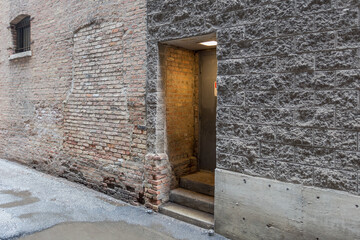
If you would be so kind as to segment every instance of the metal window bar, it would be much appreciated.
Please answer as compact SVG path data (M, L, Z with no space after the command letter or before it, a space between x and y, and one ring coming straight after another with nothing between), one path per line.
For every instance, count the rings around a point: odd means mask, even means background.
M30 17L27 17L17 24L16 25L16 37L17 35L16 42L16 48L15 52L18 53L28 51L30 50Z

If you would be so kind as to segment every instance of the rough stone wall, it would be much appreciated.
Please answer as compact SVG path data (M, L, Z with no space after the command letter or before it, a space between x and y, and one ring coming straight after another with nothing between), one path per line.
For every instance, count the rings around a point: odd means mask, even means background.
M163 67L165 71L162 77L165 87L166 119L167 153L175 176L177 180L181 176L194 172L197 168L197 164L198 128L194 128L198 123L198 65L197 56L194 51L168 46L164 46L164 65ZM176 185L177 181L172 181Z
M145 97L146 71L145 67L146 51L146 1L142 0L77 1L69 0L6 0L0 2L0 60L0 157L21 162L35 168L77 181L130 202L144 202L143 195L144 167L146 148L146 120ZM32 57L8 61L13 46L11 32L7 27L19 14L29 14L32 18L31 25Z
M158 95L162 88L158 75L158 49L157 42L216 32L218 41L217 53L218 61L217 157L217 168L294 183L341 190L359 194L359 186L360 153L358 144L360 131L359 94L360 65L359 56L359 5L358 1L326 0L247 1L209 0L196 1L174 0L160 1L148 0L148 87L149 95ZM149 99L148 103L149 107L149 134L148 143L150 151L160 151L163 144L163 130L156 121L156 114L161 114L162 107Z

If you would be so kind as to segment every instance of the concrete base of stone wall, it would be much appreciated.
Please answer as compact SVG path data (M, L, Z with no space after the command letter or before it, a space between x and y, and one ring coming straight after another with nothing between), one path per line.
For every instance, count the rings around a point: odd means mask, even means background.
M360 197L343 192L281 182L273 180L255 177L224 170L216 169L215 204L215 229L217 233L222 234L232 239L328 239L360 239Z

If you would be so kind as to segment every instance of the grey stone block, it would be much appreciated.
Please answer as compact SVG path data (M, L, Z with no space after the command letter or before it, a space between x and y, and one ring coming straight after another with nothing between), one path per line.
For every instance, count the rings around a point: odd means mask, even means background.
M360 29L358 28L354 28L356 29L347 29L339 31L338 32L338 36L337 41L338 47L343 48L353 48L360 47L359 38L360 40Z
M348 129L353 129L359 131L360 129L360 111L359 109L347 110L340 109L336 111L335 116L336 126L337 128Z
M260 110L256 108L248 107L232 107L230 110L230 114L231 114L230 118L231 122L236 123L241 123L239 122L245 123L243 122L250 123L257 123L261 121L261 117Z
M332 1L330 0L324 0L320 1L316 0L300 0L296 1L296 6L299 12L302 13L313 13L321 11L328 10L332 8Z
M338 107L344 109L350 109L357 108L358 106L358 92L353 90L343 90L341 91L318 91L315 93L315 97L314 106L331 108Z
M296 50L299 52L310 52L329 49L333 49L335 48L336 40L336 36L335 32L326 32L324 33L315 33L303 35L298 36L296 40L297 42Z
M358 13L356 9L342 9L340 10L334 10L318 13L314 16L314 24L315 22L314 30L317 31L324 31L328 30L341 29L357 26L358 20Z
M281 36L299 34L310 32L312 32L314 28L314 19L312 15L300 15L300 16L288 18L286 19L280 19L277 21L278 35Z
M259 157L259 152L260 148L259 147L259 143L256 141L236 140L230 140L229 143L229 153L236 156L244 156L252 158Z
M245 59L238 59L234 60L218 61L218 74L221 75L230 75L241 74L246 72L246 64Z
M198 13L201 14L209 12L216 12L217 10L217 0L207 0L205 1L195 1L195 14L199 15L198 14ZM187 0L185 0L183 4L185 5Z
M251 39L251 40L255 39L272 38L276 36L276 22L274 21L270 21L266 22L262 22L251 24L245 26L245 39Z
M327 128L331 128L335 127L335 111L336 110L319 108L320 109L300 109L294 110L294 125L304 127L316 127Z
M262 15L261 8L256 7L254 8L250 8L242 9L237 11L231 12L233 13L232 17L232 21L233 25L239 25L257 22L261 19L261 13Z
M246 126L245 124L240 124L221 122L217 122L217 129L219 129L217 132L218 136L222 137L237 138L242 138L244 137L244 133Z
M335 162L335 150L331 149L323 148L317 148L309 147L295 146L294 149L294 162L298 164L316 166L330 169L334 169L336 167Z
M230 112L229 108L223 107L219 108L217 108L217 121L229 121L230 119Z
M252 89L253 85L252 78L250 77L254 75L238 75L236 76L232 76L231 78L232 84L228 86L231 87L233 89L244 90L248 90Z
M290 109L282 108L264 108L260 110L261 117L261 121L263 124L278 125L288 126L293 124L293 114L291 110Z
M261 158L266 159L271 159L279 161L289 162L293 162L294 160L294 146L281 144L274 143L262 142L261 145Z
M263 6L263 17L265 20L270 19L278 19L290 17L296 15L295 8L295 2L291 0L285 0L278 2L274 2L270 4L267 4Z
M278 60L278 71L281 72L311 72L315 70L314 57L312 54L298 54L300 55L295 55L279 57Z
M315 93L311 91L290 91L286 92L279 92L279 105L282 107L309 107L313 106L314 101L315 97Z
M217 144L216 146L217 152L222 153L227 153L231 154L229 152L229 148L230 140L228 138L224 138L219 136L217 138Z
M313 185L313 167L309 166L291 163L285 162L277 162L276 167L276 179L281 181L294 183L308 185Z
M194 35L194 33L197 33L203 31L204 27L204 20L200 18L190 18L190 19L182 23L183 25L183 34L186 35Z
M331 148L338 149L354 151L358 150L357 149L357 132L352 131L336 130L324 130L316 129L318 130L314 130L314 146Z
M244 166L244 163L246 163L248 162L248 158L243 156L233 156L227 155L227 157L226 158L222 158L217 161L217 168L220 169L225 169L231 171L243 173L245 170L247 166L246 164Z
M155 0L148 0L147 3L147 9L148 13L151 13L159 11L161 9L162 5L161 3Z
M244 131L243 129L244 134L243 138L246 140L253 141L262 141L275 142L276 138L276 127L272 126L257 125L253 124L249 124L245 126L244 127Z
M313 143L313 130L311 129L306 128L290 127L278 127L277 132L277 140L278 142L283 144L300 145L304 145L311 146Z
M243 40L243 41L233 43L231 46L231 52L233 57L238 57L236 58L243 57L260 56L260 51L262 44L258 41Z
M292 81L294 90L310 90L314 89L314 80L315 72L298 72L294 73L290 73L284 74L282 75L285 80L288 82Z
M338 88L351 89L355 89L360 90L360 70L345 70L341 71L337 71L336 79Z
M249 2L246 0L219 0L221 1L217 1L217 7L219 10L220 8L223 13L228 12L239 10L241 10L245 8L249 5ZM250 5L252 5L251 3Z
M357 193L357 173L351 172L341 171L335 170L331 170L324 168L314 168L314 185L318 187L335 189L338 190L349 191L347 192Z
M245 26L236 26L238 27L227 28L223 28L219 29L217 33L217 37L220 43L222 44L226 43L230 43L239 41L244 40L245 34Z
M338 8L351 7L358 7L360 3L359 0L337 0L337 6Z
M331 70L338 69L355 68L359 67L359 57L357 53L357 48L352 50L333 51L327 52L323 52L316 54L315 61L317 70Z
M276 57L269 56L271 57L258 57L248 58L245 60L246 64L246 68L247 72L252 73L260 73L271 72L275 72L277 65L277 61Z
M269 91L260 91L258 92L246 92L246 105L252 107L275 107L278 105L277 102L277 92Z
M360 170L360 152L354 152L338 151L335 156L335 160L336 168L343 170L351 171L354 172L354 170Z
M314 89L318 90L331 89L335 87L336 83L336 73L333 71L326 72L322 71L323 72L315 72L315 75L313 81L313 85Z
M287 90L292 88L292 85L294 81L291 77L284 74L268 73L264 73L266 74L253 74L245 76L241 79L247 79L252 82L251 83L247 89L255 91L266 91Z
M155 25L159 25L167 23L173 21L174 17L174 15L173 14L169 14L169 12L159 12L151 15L148 15L148 20L150 24Z
M261 53L264 55L288 55L294 52L295 44L294 38L292 37L285 37L287 38L267 39L260 42L261 49Z
M231 47L230 47L227 45L223 45L218 43L217 50L216 50L218 55L219 53L218 59L220 60L224 60L232 58L231 51Z

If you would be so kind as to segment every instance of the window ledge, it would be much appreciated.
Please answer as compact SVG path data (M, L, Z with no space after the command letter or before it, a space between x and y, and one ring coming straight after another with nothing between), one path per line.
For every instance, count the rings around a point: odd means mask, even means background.
M27 52L23 52L10 55L9 60L13 60L21 58L30 57L32 56L32 51L25 51Z

